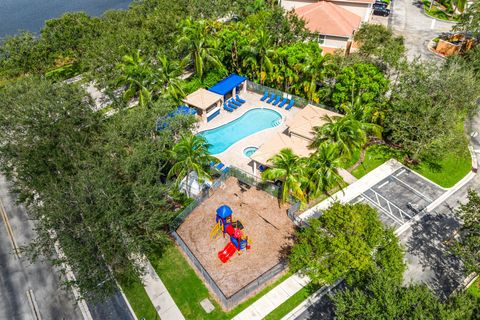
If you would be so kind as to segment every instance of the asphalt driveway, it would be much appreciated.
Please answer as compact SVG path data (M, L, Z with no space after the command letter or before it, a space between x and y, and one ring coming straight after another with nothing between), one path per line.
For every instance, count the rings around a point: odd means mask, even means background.
M440 58L428 51L427 46L429 41L443 32L450 31L453 23L438 20L431 18L424 14L421 2L418 0L393 0L391 6L392 13L389 24L396 33L404 36L407 50L407 57L411 60L417 57L427 60L433 57Z

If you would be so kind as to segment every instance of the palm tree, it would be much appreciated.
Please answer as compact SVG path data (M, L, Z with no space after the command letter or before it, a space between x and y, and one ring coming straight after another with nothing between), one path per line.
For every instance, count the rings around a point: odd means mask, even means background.
M374 102L362 103L361 98L361 93L357 92L355 95L352 88L352 100L339 106L339 109L343 110L346 115L359 122L361 127L367 134L375 136L380 139L383 130L382 126L377 123L382 123L384 116L384 112L380 108L375 105L379 105Z
M199 20L195 21L190 17L182 21L181 26L181 35L178 41L179 44L184 46L188 52L187 59L193 59L193 63L196 75L201 79L203 79L204 73L209 66L213 66L221 69L223 66L219 58L218 47L218 42L210 36L209 24L204 20Z
M271 35L263 30L260 30L252 39L249 44L245 49L243 53L246 57L243 62L243 67L251 66L252 74L256 73L257 78L262 85L266 77L266 71L271 71L273 66L272 62L269 58L273 55L274 51L271 46Z
M186 63L185 59L179 62L174 60L170 60L167 56L162 54L157 55L157 60L158 64L156 72L156 76L159 82L160 86L161 93L171 97L178 102L186 95L182 88L181 85L182 80L180 78L184 70L184 67Z
M454 8L454 13L458 11L458 12L462 13L466 10L465 9L467 2L467 0L450 0L451 3Z
M338 150L341 157L346 157L351 158L352 154L355 150L360 150L365 144L367 140L366 132L362 128L361 123L350 116L338 117L340 116L334 117L325 116L324 119L326 123L319 127L315 127L315 137L310 147L319 149L322 144L327 143L334 144Z
M274 165L262 173L262 180L270 180L274 181L279 179L282 183L282 196L281 198L282 202L287 202L290 195L303 202L305 201L305 194L302 188L302 184L306 182L306 179L304 174L305 170L304 163L304 159L294 154L292 150L287 148L281 150L278 154L268 160Z
M338 172L338 168L340 168L342 163L341 157L339 156L339 152L335 144L327 144L323 143L318 149L308 160L309 191L313 198L318 197L321 193L325 193L336 185L341 188L342 179Z
M319 102L320 98L319 93L317 89L317 83L322 80L325 74L325 64L329 56L330 55L324 56L316 54L307 53L304 65L302 71L305 76L305 79L303 83L303 90L307 98L308 99L315 102Z
M117 67L121 73L117 80L118 85L126 86L126 90L124 92L123 97L125 101L129 101L134 97L138 97L140 106L144 106L148 105L152 97L152 92L154 89L154 80L153 72L149 65L141 58L139 50L132 55L125 55L122 59L123 62L117 65Z
M176 175L176 181L177 185L186 177L185 183L187 187L187 195L190 195L190 190L189 177L191 172L195 172L200 183L211 177L208 170L211 161L218 162L218 159L210 155L208 151L209 145L204 137L195 135L189 135L181 138L179 142L174 146L171 152L171 156L174 163L167 176L168 179Z

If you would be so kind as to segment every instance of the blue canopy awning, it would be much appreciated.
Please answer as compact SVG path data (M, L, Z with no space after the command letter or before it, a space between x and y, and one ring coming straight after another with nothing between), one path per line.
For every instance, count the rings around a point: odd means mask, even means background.
M217 208L216 212L219 217L223 219L227 218L228 217L232 214L232 210L229 206L225 205L223 205L218 208Z
M236 74L231 74L213 86L208 89L210 91L221 95L225 95L226 94L246 80L246 78L238 75Z

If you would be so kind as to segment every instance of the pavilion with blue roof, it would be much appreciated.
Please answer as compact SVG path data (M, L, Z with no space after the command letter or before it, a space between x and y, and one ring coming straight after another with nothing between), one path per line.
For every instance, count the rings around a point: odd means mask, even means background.
M224 102L238 94L245 92L246 88L246 78L235 74L231 74L213 86L208 89L210 91L220 95L224 97Z

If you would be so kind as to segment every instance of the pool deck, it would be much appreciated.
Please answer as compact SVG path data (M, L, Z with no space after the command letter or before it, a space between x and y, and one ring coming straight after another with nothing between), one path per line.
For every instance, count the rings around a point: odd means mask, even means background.
M253 171L250 158L246 157L243 152L246 147L260 147L263 143L267 141L276 133L282 132L287 129L285 123L288 119L293 117L301 109L294 107L289 110L285 110L285 106L282 108L269 104L264 101L260 101L262 95L249 91L245 92L240 97L247 101L239 108L232 113L222 109L220 115L208 123L197 123L196 132L212 129L232 121L238 118L248 111L257 108L262 108L274 110L282 115L282 123L278 126L258 132L242 139L221 153L214 155L227 165L232 165L252 174Z

